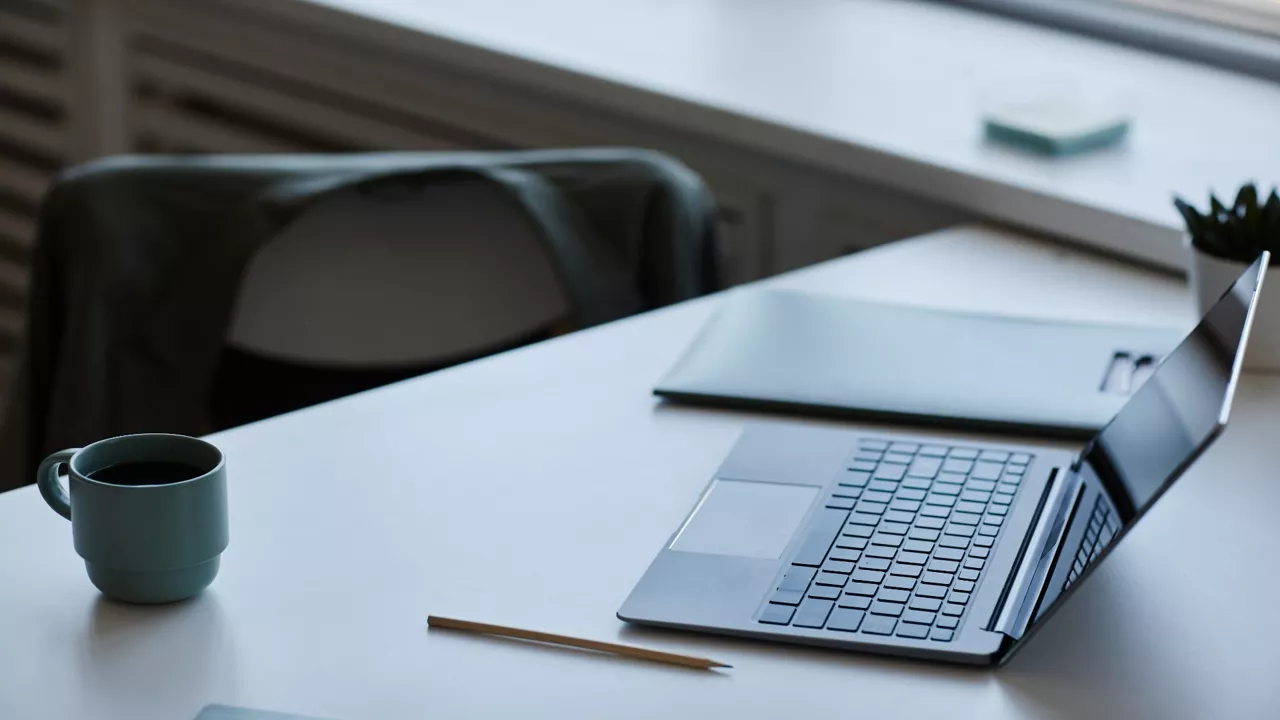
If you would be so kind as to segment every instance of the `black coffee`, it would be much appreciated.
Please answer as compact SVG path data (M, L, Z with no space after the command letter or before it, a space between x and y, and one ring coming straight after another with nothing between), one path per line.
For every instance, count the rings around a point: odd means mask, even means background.
M130 486L170 484L187 480L203 475L205 471L183 463L159 461L138 461L118 464L99 469L88 474L90 479L109 484Z

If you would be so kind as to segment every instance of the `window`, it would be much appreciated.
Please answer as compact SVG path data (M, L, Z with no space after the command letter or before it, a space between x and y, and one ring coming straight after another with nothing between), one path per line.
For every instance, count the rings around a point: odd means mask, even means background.
M935 0L947 4L969 7L1225 68L1280 82L1280 0Z

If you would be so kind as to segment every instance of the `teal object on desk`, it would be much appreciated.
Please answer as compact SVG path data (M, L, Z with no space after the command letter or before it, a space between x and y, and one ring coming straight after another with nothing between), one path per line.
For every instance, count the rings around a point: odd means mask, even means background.
M1116 144L1126 136L1130 127L1130 120L1124 114L1075 102L1069 99L1046 98L1006 105L988 113L984 119L985 134L989 139L1049 156L1069 156Z

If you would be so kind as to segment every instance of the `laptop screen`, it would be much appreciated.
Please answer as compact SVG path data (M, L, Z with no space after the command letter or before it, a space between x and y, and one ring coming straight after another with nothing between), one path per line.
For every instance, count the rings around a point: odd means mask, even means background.
M1247 319L1261 275L1263 258L1256 260L1210 310L1195 329L1163 361L1156 370L1086 448L1081 458L1105 485L1124 524L1133 520L1171 483L1226 422L1246 334Z

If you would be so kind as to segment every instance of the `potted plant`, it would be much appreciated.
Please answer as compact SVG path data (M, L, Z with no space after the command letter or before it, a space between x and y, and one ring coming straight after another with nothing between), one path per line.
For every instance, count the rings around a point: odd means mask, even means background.
M1240 188L1232 205L1225 206L1211 192L1208 212L1202 213L1178 197L1174 201L1186 224L1191 255L1189 278L1200 315L1207 312L1261 251L1268 250L1272 252L1272 266L1280 265L1280 200L1274 187L1265 201L1261 201L1256 186L1250 183ZM1280 370L1280 291L1274 278L1270 284L1265 283L1250 338L1244 367L1257 370Z

